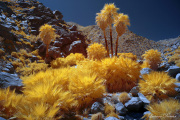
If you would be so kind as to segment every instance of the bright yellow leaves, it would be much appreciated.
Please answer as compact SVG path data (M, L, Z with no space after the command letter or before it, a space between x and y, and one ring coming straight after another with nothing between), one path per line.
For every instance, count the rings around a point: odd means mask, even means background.
M180 104L178 100L170 99L169 100L165 100L160 103L156 103L150 104L151 105L147 106L147 108L150 112L150 113L143 116L145 118L147 119L145 120L177 120L179 119L180 111Z
M56 29L52 28L53 27L47 24L46 24L42 26L41 26L39 30L40 31L39 35L41 39L44 43L44 44L48 45L46 47L46 58L48 55L48 48L51 41L52 40L54 40L55 39L57 35L56 36L55 30Z
M163 72L151 72L150 74L144 75L143 76L143 80L140 80L139 82L140 92L144 95L150 100L156 100L160 99L160 100L168 97L169 96L175 95L176 93L175 89L173 89L177 86L174 84L176 81L176 79L172 79L167 73Z
M142 55L142 58L144 58L146 63L148 63L149 64L151 69L156 70L157 70L158 66L161 62L161 54L162 53L158 52L158 50L151 49L147 51L146 50L145 54Z
M103 45L101 44L95 43L93 44L89 46L88 45L87 51L87 55L89 59L96 60L100 60L106 57L107 53Z

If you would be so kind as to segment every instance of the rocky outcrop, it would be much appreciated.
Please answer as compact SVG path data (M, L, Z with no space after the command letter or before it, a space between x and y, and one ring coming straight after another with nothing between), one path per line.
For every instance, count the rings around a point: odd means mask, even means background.
M63 20L63 16L61 12L57 10L53 11L47 7L35 0L24 1L22 0L15 0L17 1L7 2L0 2L0 9L1 7L0 16L0 37L3 39L1 43L2 46L1 46L5 53L9 55L14 51L17 52L21 49L24 49L30 52L36 49L39 49L39 54L45 59L45 51L46 47L40 39L36 42L32 41L32 38L36 37L39 33L39 27L45 24L49 24L52 25L54 29L55 27L56 33L61 37L57 38L53 41L51 43L49 47L49 56L47 60L49 64L50 62L58 57L65 57L71 53L84 53L82 54L86 56L86 49L87 47L86 40L85 36L80 33L82 32L77 31L77 27L74 25L67 25L65 21Z

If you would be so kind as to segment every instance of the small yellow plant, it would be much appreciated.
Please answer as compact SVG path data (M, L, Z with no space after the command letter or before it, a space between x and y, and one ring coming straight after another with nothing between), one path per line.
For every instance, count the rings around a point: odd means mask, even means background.
M140 92L147 97L150 101L159 100L166 98L169 96L172 96L176 94L176 92L174 88L177 86L174 84L176 81L176 79L171 78L167 73L163 72L152 72L149 74L143 75L143 80L140 80L139 82Z
M44 43L46 46L46 57L48 57L48 48L51 41L52 39L53 41L56 37L55 29L51 27L53 26L46 24L42 26L41 26L39 30L40 31L39 35L41 39Z
M85 58L83 54L79 53L74 53L76 54L72 53L65 58L58 58L55 60L51 62L51 67L53 68L57 68L71 66L75 65L79 62L84 60Z
M105 103L105 107L104 110L106 115L111 114L109 113L115 112L115 107L107 103Z
M91 118L91 120L103 120L103 115L100 111L99 113L93 114Z
M96 60L100 60L106 57L107 53L107 51L106 50L102 44L94 43L92 45L88 46L87 51L87 55L89 59Z
M17 107L18 105L21 101L23 97L23 95L18 95L14 92L16 91L10 91L10 90L9 86L8 88L4 90L0 90L0 109L1 107L0 112L0 116L4 116L3 117L8 119L8 118L12 117L17 110Z
M174 54L170 57L167 58L169 59L168 62L175 62L176 65L180 67L180 47L179 47L172 53Z
M126 92L122 92L119 97L119 101L123 103L124 104L131 99L130 98L130 97L128 93Z
M115 118L119 119L118 114L114 113L116 112L112 112L110 113L105 117L117 117Z
M158 66L161 62L161 54L162 53L158 52L158 50L151 49L147 51L146 50L145 54L142 55L142 58L144 58L146 62L147 61L149 64L151 69L156 70L157 70Z
M129 58L135 61L137 60L137 56L132 53L117 53L118 56L121 57Z
M147 108L150 112L150 114L147 114L142 117L147 119L145 120L177 120L179 119L180 111L180 104L178 100L170 99L169 100L165 100L160 103L153 103L147 106Z

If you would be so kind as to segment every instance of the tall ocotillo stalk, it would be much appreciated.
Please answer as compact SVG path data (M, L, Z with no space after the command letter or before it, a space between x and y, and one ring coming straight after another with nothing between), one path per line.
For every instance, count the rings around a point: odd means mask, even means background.
M109 50L107 41L106 36L106 29L108 25L106 22L104 17L102 13L97 13L96 20L97 25L100 27L104 34L105 42L105 47L107 52L108 58L109 56Z
M101 10L101 12L105 17L107 23L110 29L110 37L111 49L111 53L113 57L113 50L112 35L112 25L114 21L114 19L116 16L117 14L118 16L117 10L119 10L119 8L115 8L117 7L113 4L115 3L110 3L112 4L105 4L104 8Z
M126 32L127 25L131 26L130 25L129 19L128 15L123 15L125 14L121 13L119 14L115 17L114 24L115 28L116 27L117 36L116 43L115 52L115 56L117 56L118 44L118 40L120 36Z
M46 46L46 59L48 56L48 48L51 41L52 40L54 40L57 36L56 32L55 34L55 29L51 27L53 26L46 24L42 26L41 26L39 30L40 31L39 35L41 39Z

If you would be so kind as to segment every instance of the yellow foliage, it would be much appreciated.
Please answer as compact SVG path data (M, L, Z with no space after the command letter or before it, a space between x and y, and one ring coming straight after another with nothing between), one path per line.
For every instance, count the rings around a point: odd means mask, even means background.
M111 114L109 113L115 112L115 107L107 103L105 103L105 107L104 110L106 115Z
M26 66L22 67L18 67L16 68L16 72L20 73L22 76L27 76L31 74L36 74L40 71L46 71L47 67L48 69L48 64L42 63L37 63L36 61L32 63L29 61L29 62ZM26 61L28 60L27 58Z
M180 47L178 47L173 53L173 55L167 58L169 59L168 62L175 62L176 65L180 67Z
M126 92L122 92L119 97L119 101L123 103L124 104L131 99L130 98L130 97L128 93Z
M58 103L53 103L55 104L51 106L45 103L39 101L38 103L34 101L35 102L29 102L23 103L23 105L18 106L18 110L16 114L14 116L20 120L56 120L55 117L55 116L59 110L59 108Z
M141 68L150 68L149 62L145 61L143 61L143 65L142 63Z
M93 114L91 118L91 120L103 120L103 115L100 111L99 113Z
M128 92L129 91L136 85L138 78L139 80L140 71L140 67L138 63L130 59L122 57L118 58L116 57L112 57L114 58L107 58L102 60L102 63L100 69L102 78L106 79L106 86L109 92L113 92L126 91Z
M126 32L127 25L130 25L129 18L129 16L127 15L123 15L125 14L121 13L119 14L115 17L114 24L115 28L116 26L116 31L118 35L119 36L120 36Z
M97 13L96 20L97 25L103 30L101 31L105 31L105 30L108 26L108 25L105 20L104 15L101 13Z
M73 71L69 77L70 82L69 87L69 91L73 94L74 98L78 101L79 105L79 108L82 108L87 107L93 103L98 98L99 98L103 97L103 93L107 92L105 90L104 79L98 77L97 74L91 72L91 70L84 70L83 68L77 67L79 68L72 68L73 70L71 71Z
M52 39L54 40L56 36L55 29L51 27L53 26L46 24L42 26L41 26L39 30L40 32L39 37L40 35L41 40L45 43L43 44L49 45Z
M140 74L140 65L136 62L130 59L122 57L118 58L116 57L112 57L114 58L106 58L99 61L88 60L80 62L77 66L77 68L81 67L82 69L86 70L91 70L91 72L97 74L98 76L99 77L106 80L106 87L109 93L110 92L115 92L126 91L130 91L136 84Z
M176 81L176 79L171 78L167 73L163 72L152 72L149 74L143 75L143 80L140 80L139 82L140 92L144 95L151 101L160 99L160 100L169 97L167 96L172 96L176 94L176 91L173 89L177 86L174 84Z
M1 107L0 112L0 116L3 116L5 118L9 118L13 116L13 114L17 111L17 107L20 102L21 104L21 101L23 97L23 95L18 95L14 92L16 91L10 91L10 90L9 86L8 88L4 90L0 90L0 109Z
M92 45L88 46L87 51L88 58L94 60L100 60L106 57L107 53L107 52L105 48L102 44L94 43Z
M180 110L180 104L178 100L170 99L169 100L165 100L160 103L154 103L147 106L147 108L150 112L150 113L143 116L143 118L146 118L146 120L179 120Z
M115 3L111 3L109 4L105 4L104 8L101 10L101 12L104 16L105 20L109 26L110 25L114 22L115 15L116 17L118 13L117 14L117 10L119 10L119 8L115 8L117 7L113 4Z
M137 56L132 53L118 53L117 55L120 57L128 58L133 60L136 61L137 60Z
M162 53L158 52L158 50L151 49L147 51L146 50L145 54L142 55L142 59L143 57L147 63L148 62L150 66L151 69L156 70L157 70L158 66L161 62L161 54Z
M115 118L119 119L118 114L114 113L116 112L112 112L110 113L105 117L117 117Z
M57 68L71 66L75 65L79 62L84 60L85 59L84 55L83 55L80 53L74 53L76 54L72 53L65 58L58 58L55 60L51 62L51 67L53 68Z

